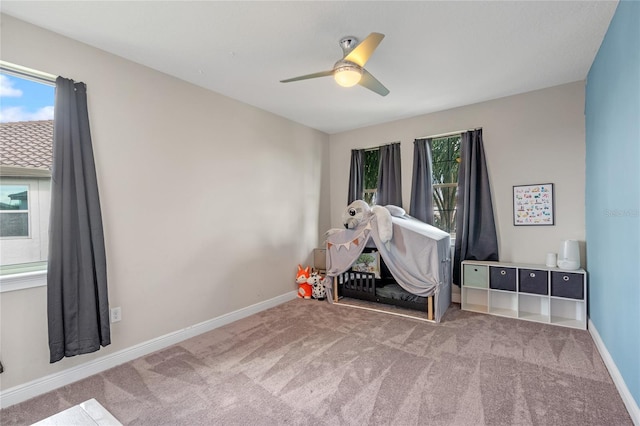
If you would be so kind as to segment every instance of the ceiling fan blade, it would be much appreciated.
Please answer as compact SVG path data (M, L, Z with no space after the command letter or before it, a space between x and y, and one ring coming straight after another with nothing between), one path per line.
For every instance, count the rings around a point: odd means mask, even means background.
M328 76L332 75L334 71L332 70L327 70L329 71L324 71L306 75L296 77L283 80L279 81L282 83L286 83L290 82L303 80L315 78Z
M373 32L359 44L348 54L346 55L344 59L355 63L362 67L363 67L375 50L385 36L384 34L378 33Z
M362 77L358 84L377 93L382 96L386 96L390 91L376 79L372 74L367 71L363 69Z

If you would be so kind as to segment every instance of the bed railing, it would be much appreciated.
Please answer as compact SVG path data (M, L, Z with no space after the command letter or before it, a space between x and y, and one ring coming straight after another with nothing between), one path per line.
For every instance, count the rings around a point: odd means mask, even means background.
M334 302L338 302L339 297L348 297L376 302L380 301L376 293L376 281L374 273L358 272L347 271L335 277L333 281L333 298ZM427 317L430 321L434 319L434 295L427 297L426 307L418 309L427 311ZM415 303L395 300L391 303L396 305L416 309Z
M367 300L376 301L376 287L375 274L373 273L347 271L337 277L341 295L347 297L354 297Z

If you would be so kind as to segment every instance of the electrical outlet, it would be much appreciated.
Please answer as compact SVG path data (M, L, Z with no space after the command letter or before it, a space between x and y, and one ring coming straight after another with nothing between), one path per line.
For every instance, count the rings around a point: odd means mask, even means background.
M122 318L121 307L110 308L110 315L111 323L115 323L121 321Z

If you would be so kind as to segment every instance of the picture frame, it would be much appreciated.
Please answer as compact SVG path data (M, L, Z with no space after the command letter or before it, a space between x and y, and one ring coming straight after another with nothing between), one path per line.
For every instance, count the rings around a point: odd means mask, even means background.
M554 183L545 183L543 184L521 185L513 186L513 220L514 226L550 226L555 225L554 196Z
M380 258L380 252L373 250L375 251L362 252L361 254L351 266L351 271L355 272L359 272L374 273L376 279L381 279L380 266L381 265Z

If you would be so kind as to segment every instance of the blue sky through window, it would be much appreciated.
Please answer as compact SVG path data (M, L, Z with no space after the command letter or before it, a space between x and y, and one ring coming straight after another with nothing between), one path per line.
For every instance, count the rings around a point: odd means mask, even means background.
M32 121L53 119L55 86L24 79L4 73L0 73L0 122Z

